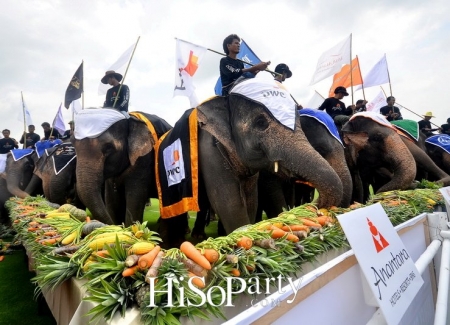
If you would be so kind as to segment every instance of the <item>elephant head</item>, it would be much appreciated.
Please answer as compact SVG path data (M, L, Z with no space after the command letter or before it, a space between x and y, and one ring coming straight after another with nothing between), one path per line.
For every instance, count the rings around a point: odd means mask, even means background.
M75 135L71 139L77 154L77 165L76 170L77 188L77 192L81 200L89 209L92 213L94 218L106 223L111 224L115 222L121 222L124 220L115 220L109 213L101 195L104 182L109 178L127 175L144 159L146 160L147 168L142 170L140 175L142 179L146 179L146 174L154 174L150 163L154 154L153 149L155 142L148 128L145 123L133 117L120 120L107 127L105 131L98 136L94 138L86 137L82 139L77 139L77 126L75 129ZM144 188L139 188L140 184L136 181L134 190L145 192ZM142 214L139 216L133 216L133 218L142 219ZM142 205L142 212L145 205L145 201ZM75 125L79 125L75 119ZM127 205L126 210L131 209Z
M7 189L12 195L17 197L24 198L30 195L30 194L24 191L31 179L33 175L33 171L35 167L35 164L38 158L36 153L34 151L32 154L25 157L17 161L14 160L12 154L8 154L7 158L5 171L6 177Z
M362 167L374 170L380 168L384 168L392 172L392 179L387 183L380 187L377 192L381 192L398 189L406 189L413 183L416 172L416 164L413 156L393 127L386 126L378 123L371 119L363 116L355 116L344 125L342 129L344 136L344 140L352 154L352 159L357 162L357 165L365 165Z
M312 147L306 138L302 130L299 117L293 104L293 129L280 123L266 107L237 93L232 90L227 98L218 97L204 103L198 107L198 117L200 129L206 131L212 135L223 145L236 169L247 170L254 173L260 170L269 169L288 178L300 178L313 184L319 191L319 206L323 207L327 206L338 205L341 201L343 193L341 180L325 159L320 156Z

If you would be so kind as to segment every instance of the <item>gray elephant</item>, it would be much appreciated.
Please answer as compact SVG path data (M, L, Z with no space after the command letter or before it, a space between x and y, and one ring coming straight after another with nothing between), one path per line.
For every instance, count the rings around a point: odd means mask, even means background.
M11 152L7 156L5 172L6 182L8 192L13 196L16 196L20 198L24 198L31 195L29 192L26 192L26 188L33 176L33 172L35 168L36 163L39 158L38 154L30 149L28 149L30 154L23 156L15 158Z
M108 224L119 224L124 223L128 226L135 221L142 221L145 205L150 197L157 197L154 175L154 147L156 139L172 128L168 123L155 115L137 112L138 116L142 116L151 121L155 133L154 135L145 122L133 116L126 116L114 109L86 109L75 116L75 128L74 135L71 139L77 154L76 176L77 180L77 192L81 200L91 212L94 218ZM103 185L105 189L105 199L101 198Z
M310 109L303 109L299 111L301 127L306 137L311 145L330 165L338 175L343 185L343 196L339 206L344 207L348 207L351 202L353 186L351 174L347 166L343 145L333 121L327 113L321 111ZM306 184L293 180L288 180L282 181L279 177L268 174L267 170L260 173L259 186L259 210L263 210L269 218L275 217L285 208L297 206L304 203L311 202L314 191L314 189ZM257 218L262 214L258 211Z
M204 182L207 195L214 210L220 218L227 234L240 227L254 222L257 208L257 184L259 171L271 169L282 177L289 178L300 178L312 184L319 190L319 206L326 207L337 205L342 201L343 192L342 181L326 160L312 147L302 130L301 123L295 105L287 92L274 82L251 79L236 84L227 97L216 97L198 106L198 141L199 173ZM283 104L290 105L282 112L287 115L280 114L270 108L270 101L274 96L286 101L274 106L283 108ZM269 99L269 106L264 105L264 98Z
M430 137L425 140L425 144L427 152L430 157L438 167L444 171L445 173L450 174L450 136L442 134L443 135L437 135Z
M368 197L368 184L374 185L374 191L379 192L402 189L408 189L413 182L416 174L416 162L410 150L395 129L384 117L379 114L372 114L369 112L355 114L342 128L344 141L348 147L349 156L351 157L351 163L354 167L351 172L358 173L357 178L361 177L364 193L355 196L359 202L364 202ZM384 181L381 185L373 180L382 177ZM378 174L386 171L387 176Z

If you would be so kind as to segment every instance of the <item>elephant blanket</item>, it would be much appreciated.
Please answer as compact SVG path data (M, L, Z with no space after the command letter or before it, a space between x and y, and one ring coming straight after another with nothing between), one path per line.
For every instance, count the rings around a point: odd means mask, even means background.
M92 108L90 109L85 109L80 111L75 115L75 119L74 121L75 125L74 134L75 138L79 140L86 138L95 138L101 135L105 131L112 125L117 122L121 120L126 119L129 117L128 113L125 114L115 109L111 108Z
M298 111L298 112L300 116L305 116L311 118L313 118L323 125L331 135L343 145L337 128L333 120L329 114L323 111L320 111L316 109L311 109L305 108Z
M38 142L35 144L37 156L38 156L39 159L44 153L46 149L51 148L57 145L62 143L63 142L59 139L58 139L51 141L52 140L47 140Z
M435 136L428 137L425 141L425 142L435 146L437 146L441 148L450 154L450 136L446 135L433 135Z
M65 143L55 147L46 150L46 155L51 157L52 162L55 175L57 175L73 161L76 157L75 150L71 143Z
M162 218L168 218L176 216L189 211L199 211L198 198L198 148L197 109L188 109L172 129L161 137L155 147L156 162L155 166L156 176L156 180L160 205L160 213Z
M12 156L14 161L17 161L27 156L31 155L34 151L34 149L14 149L10 151L10 152Z
M394 126L404 132L417 142L419 139L419 127L417 122L413 120L403 119L405 120L401 120L391 121L391 122Z

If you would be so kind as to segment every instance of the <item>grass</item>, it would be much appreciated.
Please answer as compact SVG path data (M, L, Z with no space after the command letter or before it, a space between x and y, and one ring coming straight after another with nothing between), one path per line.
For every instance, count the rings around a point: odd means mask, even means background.
M39 315L38 303L33 299L35 286L29 281L33 277L33 273L28 271L25 252L23 250L19 251L14 251L12 255L6 255L4 259L0 264L0 325L50 325L57 324L49 311L44 315Z

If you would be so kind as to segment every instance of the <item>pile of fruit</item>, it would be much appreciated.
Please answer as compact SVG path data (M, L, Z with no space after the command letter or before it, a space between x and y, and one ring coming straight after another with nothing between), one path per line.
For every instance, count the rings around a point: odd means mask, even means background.
M11 199L7 204L14 227L27 250L31 250L35 261L37 292L50 290L73 276L87 280L86 286L88 295L85 299L94 302L96 306L88 313L92 320L100 318L110 319L117 313L124 315L127 308L134 306L140 307L142 323L147 324L180 324L183 317L208 319L212 317L225 318L219 305L222 297L216 288L226 288L230 278L239 278L245 281L256 278L260 279L257 290L265 292L266 279L295 276L301 269L301 264L313 260L319 255L329 250L347 246L345 236L336 219L336 215L364 206L354 205L347 209L333 207L329 209L319 209L312 204L307 204L282 213L276 218L243 227L224 237L210 238L195 246L185 241L180 248L165 250L159 246L160 239L157 233L150 231L145 223L136 223L129 227L105 225L86 216L85 212L68 205L56 207L41 197L24 199ZM433 211L434 205L443 203L440 193L434 189L421 189L412 191L396 191L373 196L368 204L381 202L394 225L403 222L423 212ZM209 301L203 303L200 295L191 290L191 285L204 292L211 292ZM150 286L154 286L153 305L150 304ZM166 290L170 281L173 288L170 298ZM232 285L237 287L241 281L234 281ZM200 305L195 309L189 305Z

